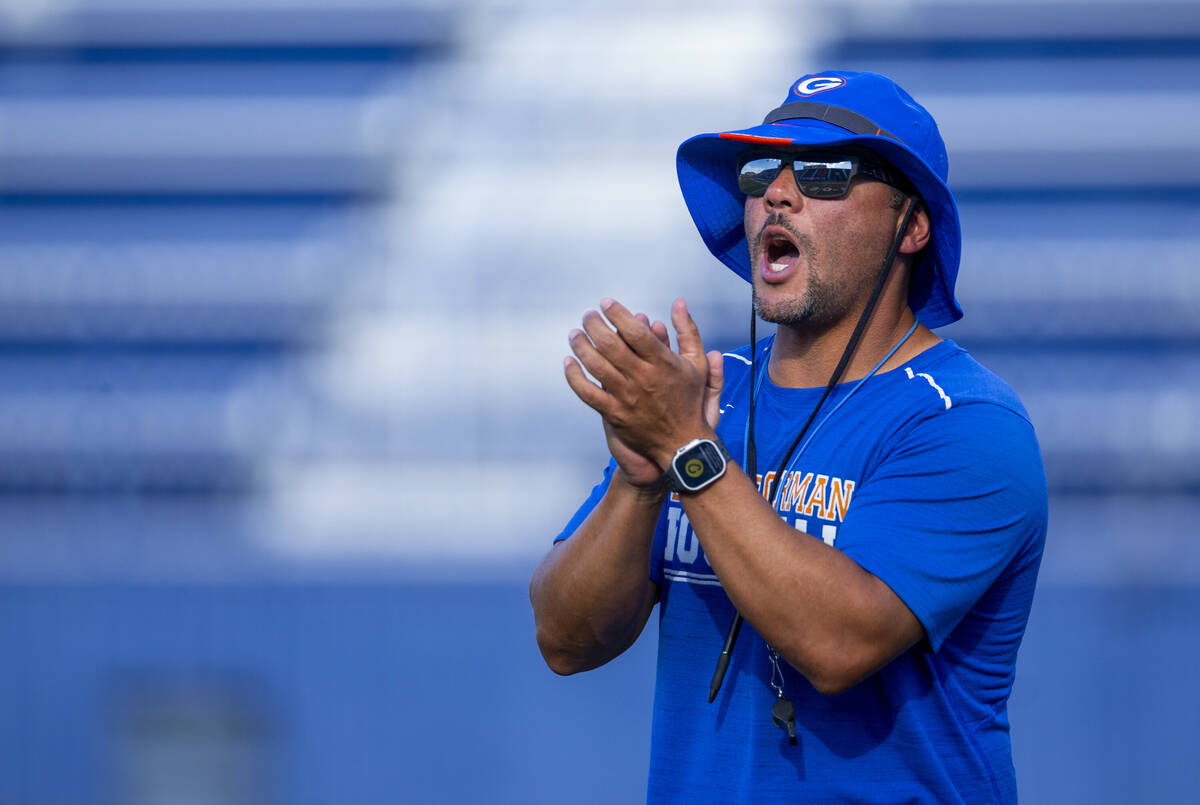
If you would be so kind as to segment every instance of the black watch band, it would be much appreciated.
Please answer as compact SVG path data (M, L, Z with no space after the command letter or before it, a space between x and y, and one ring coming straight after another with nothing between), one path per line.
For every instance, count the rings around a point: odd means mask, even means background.
M698 438L681 447L676 453L664 474L664 481L668 489L677 493L686 494L698 492L719 479L726 471L731 456L719 439Z

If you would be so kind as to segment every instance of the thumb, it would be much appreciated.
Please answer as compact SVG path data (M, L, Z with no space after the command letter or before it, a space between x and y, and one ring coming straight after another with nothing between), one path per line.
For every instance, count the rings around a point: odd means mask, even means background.
M707 371L707 362L698 328L687 309L685 299L679 298L673 304L671 314L672 323L676 331L679 354L693 364L700 371Z
M723 372L724 361L722 353L715 351L709 351L706 356L708 367L708 372L703 401L703 412L705 420L709 427L716 429L720 416L720 399L724 381Z

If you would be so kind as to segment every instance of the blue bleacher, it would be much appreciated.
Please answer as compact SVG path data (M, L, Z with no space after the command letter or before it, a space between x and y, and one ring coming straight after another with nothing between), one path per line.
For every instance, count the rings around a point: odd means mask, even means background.
M385 92L401 101L423 66L440 62L453 45L453 12L403 2L356 9L314 5L305 10L217 8L179 1L152 13L95 3L23 28L0 26L0 115L5 133L0 181L0 406L21 411L21 427L0 428L0 492L242 492L255 485L253 448L231 443L225 418L232 396L253 377L284 377L297 355L323 341L333 302L355 279L379 243L368 223L390 191L388 152L363 146L352 115ZM299 394L296 381L278 382L275 397Z

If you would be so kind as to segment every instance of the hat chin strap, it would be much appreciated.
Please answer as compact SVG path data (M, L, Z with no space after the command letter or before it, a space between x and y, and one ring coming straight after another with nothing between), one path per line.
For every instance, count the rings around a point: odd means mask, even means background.
M825 392L804 427L806 429L831 390L839 381L841 376L853 355L885 285L896 256L907 232L908 226L918 205L915 197L909 196L906 210L900 221L897 233L880 269L875 286L850 338L840 360L827 385ZM800 442L798 436L795 443Z
M881 294L912 217L918 205L915 197L910 196L896 235L880 269L871 295L825 388L824 392L784 455L772 477L780 479L794 452L806 433L832 390L836 386L854 354L863 333ZM753 483L757 483L757 462L754 429L757 348L756 341L756 313L752 303L750 336L751 352L750 399L748 417L748 435L746 447L746 470ZM736 611L728 630L710 685L708 702L714 701L723 681L743 620L741 613ZM774 492L779 495L780 484ZM753 278L751 284L753 294Z

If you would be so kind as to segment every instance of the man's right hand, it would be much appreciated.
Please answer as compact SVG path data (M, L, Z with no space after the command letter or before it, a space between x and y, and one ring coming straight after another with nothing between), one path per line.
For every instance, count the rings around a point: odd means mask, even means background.
M634 450L624 443L606 421L604 427L607 443L611 454L618 465L623 480L641 491L659 492L665 488L662 481L665 468L661 468L653 461ZM720 417L720 395L723 388L723 356L717 350L706 355L709 367L703 406L704 417L708 425L715 430ZM636 318L646 325L665 346L670 347L669 335L666 325L660 321L651 322L644 313L637 313Z

